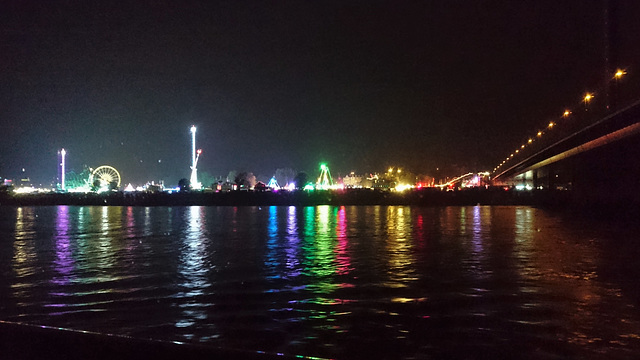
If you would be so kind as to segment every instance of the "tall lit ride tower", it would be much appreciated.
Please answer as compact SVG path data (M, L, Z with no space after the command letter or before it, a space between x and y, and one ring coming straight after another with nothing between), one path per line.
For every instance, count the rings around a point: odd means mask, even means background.
M202 151L200 149L196 151L196 143L195 145L196 137L196 128L193 124L190 130L192 135L192 161L190 182L191 188L196 190L201 189L201 185L197 179L197 163L200 155Z
M61 164L60 162L61 170L61 177L60 175L61 183L61 189L62 191L66 191L65 184L65 171L66 173L65 166L65 162L66 152L64 148L60 150L61 160Z

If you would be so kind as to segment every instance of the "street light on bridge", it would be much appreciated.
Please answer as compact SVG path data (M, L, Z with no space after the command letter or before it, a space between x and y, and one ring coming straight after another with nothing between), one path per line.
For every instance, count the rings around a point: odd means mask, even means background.
M586 93L583 99L583 100L585 104L585 110L588 110L589 108L589 106L588 106L590 102L593 98L594 97L593 94L589 93Z
M619 69L618 68L615 74L614 73L614 77L615 79L619 79L623 76L627 74L625 70Z

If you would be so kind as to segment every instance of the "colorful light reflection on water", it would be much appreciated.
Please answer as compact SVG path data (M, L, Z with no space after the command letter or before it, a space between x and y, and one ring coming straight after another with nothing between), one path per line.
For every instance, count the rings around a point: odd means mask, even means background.
M500 356L530 354L530 358L584 357L606 359L624 358L640 349L640 327L636 293L638 273L623 273L618 257L633 258L639 250L629 245L636 235L636 228L619 228L553 216L539 209L524 207L449 207L443 208L319 206L315 207L191 207L164 208L108 207L0 207L0 271L0 319L169 340L185 340L222 346L341 358L410 358Z

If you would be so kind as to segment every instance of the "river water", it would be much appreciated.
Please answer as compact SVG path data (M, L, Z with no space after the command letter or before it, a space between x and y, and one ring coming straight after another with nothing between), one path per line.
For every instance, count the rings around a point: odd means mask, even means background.
M0 320L52 326L153 339L203 343L207 345L345 359L471 359L491 357L545 359L576 358L605 359L636 359L640 353L640 328L637 225L607 220L585 220L530 207L407 207L403 206L231 207L4 207L0 207Z

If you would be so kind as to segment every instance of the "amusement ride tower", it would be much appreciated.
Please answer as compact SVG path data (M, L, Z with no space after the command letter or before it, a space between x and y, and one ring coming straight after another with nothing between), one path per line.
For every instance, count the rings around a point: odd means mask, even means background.
M196 150L196 143L195 145L196 137L196 128L193 124L190 130L192 135L192 163L191 170L192 168L190 180L191 189L197 190L201 189L201 185L197 179L197 163L200 155L202 151L201 149Z
M65 182L65 173L66 171L65 166L65 162L66 152L64 148L62 148L60 152L61 158L61 173L60 180L61 178L60 188L62 191L66 191Z

